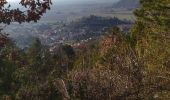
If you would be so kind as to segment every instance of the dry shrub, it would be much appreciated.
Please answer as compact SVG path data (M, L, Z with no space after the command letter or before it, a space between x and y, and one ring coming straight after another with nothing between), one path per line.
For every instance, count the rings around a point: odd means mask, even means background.
M81 99L82 100L106 100L121 99L125 98L129 95L129 91L131 91L134 87L133 80L129 76L118 73L115 71L113 71L106 67L102 66L103 67L97 67L92 69L78 70L74 71L69 74L70 83L70 87L72 87L71 92L72 97Z

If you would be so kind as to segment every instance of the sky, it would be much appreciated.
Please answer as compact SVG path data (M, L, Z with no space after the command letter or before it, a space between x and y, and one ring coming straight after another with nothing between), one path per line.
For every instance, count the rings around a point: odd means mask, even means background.
M107 2L105 1L109 2L113 1L114 2L119 0L51 0L54 2L62 3L60 2L65 3L79 2ZM22 0L6 0L9 2L20 2Z
M55 8L57 6L61 6L59 7L63 6L66 6L72 4L89 4L104 3L111 3L111 4L120 0L52 0L53 4L52 8L53 6ZM17 7L22 8L20 4L19 6L19 4L21 0L7 0L7 2L9 2L12 8L19 8Z

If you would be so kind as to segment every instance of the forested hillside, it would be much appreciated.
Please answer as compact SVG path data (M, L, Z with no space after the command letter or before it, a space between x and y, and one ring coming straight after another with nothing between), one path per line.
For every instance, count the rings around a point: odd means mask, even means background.
M17 47L13 41L8 36L8 35L0 31L0 100L155 100L170 100L170 50L170 23L170 0L140 0L140 7L133 12L136 17L136 20L130 32L124 32L119 27L115 26L107 30L105 34L99 37L91 39L83 43L77 43L80 45L59 44L52 47L45 46L38 38L34 39L30 46L27 49L23 50ZM17 18L21 13L17 14L18 16L13 15L7 16L6 20L2 20L7 13L14 13L2 10L3 6L0 10L0 13L5 15L0 17L0 21L6 24L10 24L13 20L19 22L22 20L12 18ZM28 21L36 21L39 19L33 20L35 19L28 14L19 17L28 16L21 22L27 22L29 17L33 18ZM97 21L94 23L100 26L101 22L98 22L98 17L92 16ZM89 28L95 27L89 22ZM31 5L28 3L22 2L23 5ZM35 11L35 6L29 11ZM82 23L77 26L85 27ZM113 22L111 21L106 21L106 23ZM0 2L2 6L4 2ZM87 19L82 21L85 23ZM115 20L120 22L119 20Z

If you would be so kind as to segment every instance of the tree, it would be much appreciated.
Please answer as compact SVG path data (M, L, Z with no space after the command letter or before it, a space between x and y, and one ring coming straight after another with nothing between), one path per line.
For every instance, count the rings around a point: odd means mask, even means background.
M28 22L32 21L37 22L42 16L46 11L50 9L50 7L52 4L51 0L21 0L19 4L27 9L24 11L22 11L22 10L18 8L14 9L11 9L11 5L9 4L8 4L7 0L0 0L0 23L9 24L12 22L17 22L21 23L24 22ZM8 39L6 35L7 34L2 34L2 29L0 29L0 50L4 45L4 43L5 45ZM6 6L7 5L9 6Z
M39 39L35 39L32 44L28 50L28 60L31 67L32 65L32 67L37 69L37 67L41 66L42 61L41 63L43 56L43 45L42 47L41 43Z
M133 29L132 30L131 38L134 43L131 45L135 46L136 51L139 63L144 73L145 73L143 78L144 84L143 82L144 87L143 88L145 92L144 96L147 95L148 97L152 98L156 95L160 93L159 91L164 92L162 91L166 91L166 93L160 96L163 96L160 98L165 98L167 94L170 94L169 90L170 88L169 84L170 80L169 74L170 70L169 63L170 65L170 44L169 46L170 40L170 17L169 19L170 13L170 1L168 0L140 0L141 4L141 7L136 10L135 13L137 20ZM148 92L150 95L148 96Z
M0 88L1 86L0 91L0 99L2 99L3 100L8 98L9 99L13 99L17 90L18 86L17 86L18 84L15 79L15 75L14 74L16 70L19 66L21 63L20 64L21 59L20 61L20 56L18 48L16 48L16 46L12 43L14 42L8 41L7 44L4 45L2 49L1 47L0 56Z
M24 22L28 22L32 21L37 22L46 11L48 9L50 9L50 5L52 4L51 0L21 0L19 4L27 9L24 11L22 11L22 10L18 8L14 9L11 9L11 5L6 1L8 0L0 0L0 23L10 24L12 22L17 22L21 23ZM8 4L8 5L6 8L5 4L6 5Z
M50 68L52 64L51 63L51 59L50 54L45 54L48 52L46 52L38 39L36 39L29 49L28 53L22 52L24 56L22 58L24 59L16 62L19 62L19 65L14 61L11 59L6 59L12 57L13 59L13 47L11 46L12 50L10 50L9 55L5 48L8 46L6 46L10 39L6 35L1 33L1 30L0 32L0 87L1 85L0 92L0 99L10 100L13 99L22 100L24 99L29 100L33 100L31 99L37 100L41 99L48 100L58 99L58 93L55 87L58 87L52 82L55 80L50 81L48 78L52 72L54 68ZM11 6L6 7L8 1L4 0L0 0L0 23L6 24L10 24L12 22L19 22L19 23L32 21L37 22L46 11L48 9L50 9L51 1L52 0L21 0L20 4L27 9L24 12L20 9L11 9ZM5 49L5 54L1 51ZM25 56L25 54L28 58L27 60ZM21 65L22 61L23 60L23 65Z
M15 75L14 74L18 67L16 62L22 63L21 61L17 61L14 59L12 58L16 58L15 56L17 55L15 51L12 49L16 48L12 46L8 46L8 42L9 44L11 42L7 35L4 33L2 33L2 29L0 29L0 84L1 88L0 89L0 99L14 99L16 94L14 94L15 90L17 87L14 80ZM1 23L5 24L9 24L12 22L17 22L21 23L24 22L28 22L32 21L37 22L46 11L48 9L50 9L51 1L52 0L21 0L20 4L26 8L25 12L18 8L14 9L11 9L11 5L5 0L0 0L0 25ZM9 47L11 49L6 49ZM6 6L7 5L9 6Z
M7 42L9 40L7 36L3 34L2 35L0 30L0 50L1 50L3 46L4 48L4 46Z

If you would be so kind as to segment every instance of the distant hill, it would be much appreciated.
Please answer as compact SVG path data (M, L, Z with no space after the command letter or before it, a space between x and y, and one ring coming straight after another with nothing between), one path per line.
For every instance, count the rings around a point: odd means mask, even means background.
M92 15L88 17L85 17L77 21L73 22L66 26L67 32L61 32L64 33L68 33L69 31L69 41L70 39L77 40L82 40L92 37L100 36L101 35L107 31L114 26L125 25L129 25L132 23L129 21L125 20L121 20L115 17L116 18L113 18L101 17Z
M114 18L106 17L101 17L92 15L88 17L84 17L76 21L71 22L67 23L62 22L50 23L40 23L29 25L31 24L18 25L14 25L16 24L7 27L6 32L9 33L10 33L10 37L15 41L16 41L16 44L23 48L29 46L30 42L31 44L32 39L38 37L44 44L49 45L53 44L54 43L63 43L67 41L79 41L86 40L90 38L95 38L100 36L108 30L114 26L119 26L123 28L132 24L130 21L126 20L121 20L115 17Z
M139 0L120 0L120 1L114 4L113 7L115 8L119 8L130 9L134 9L138 7L139 5Z

